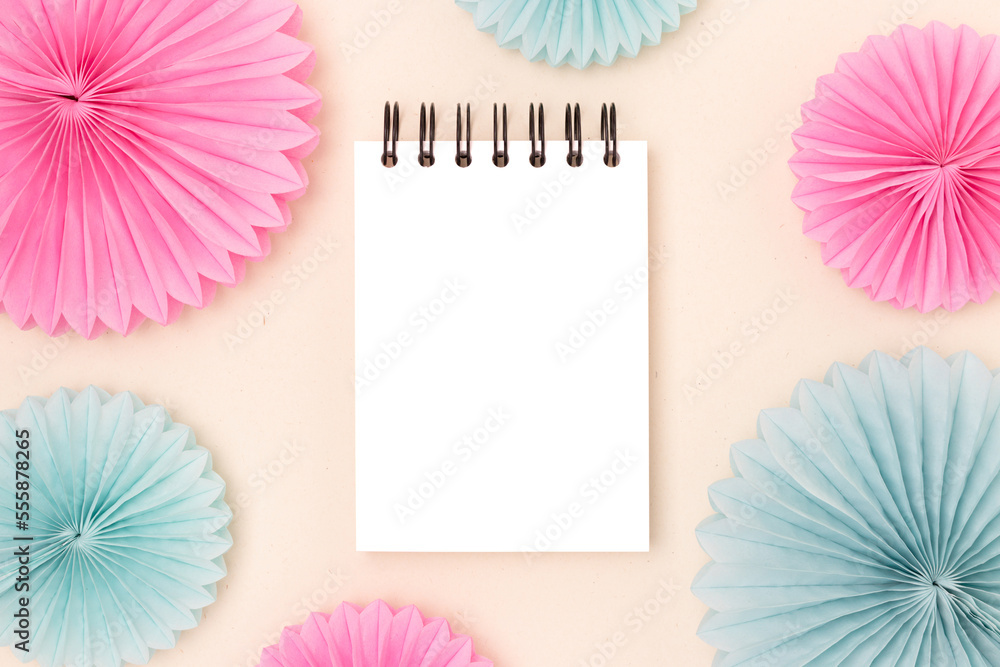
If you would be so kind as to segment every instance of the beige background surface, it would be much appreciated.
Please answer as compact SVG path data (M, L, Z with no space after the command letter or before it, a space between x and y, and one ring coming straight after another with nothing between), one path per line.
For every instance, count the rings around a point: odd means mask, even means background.
M528 61L475 30L470 15L446 0L400 0L392 20L349 57L343 50L389 0L304 0L304 39L316 45L319 57L312 81L324 94L322 144L306 165L313 181L309 193L293 205L294 223L275 239L271 258L250 268L238 289L223 289L206 311L187 310L169 329L146 323L127 339L111 334L91 343L70 335L54 342L38 331L22 332L0 315L0 344L5 360L0 405L15 408L25 396L93 383L113 392L131 388L147 401L164 403L210 449L236 511L228 576L199 628L183 634L176 649L155 655L155 667L249 665L285 624L301 622L308 608L329 611L343 599L363 604L379 596L396 605L415 603L428 614L446 616L500 667L599 666L598 646L620 631L626 640L608 665L709 665L713 651L694 634L705 608L687 590L705 559L694 538L694 527L710 513L705 487L728 474L728 444L753 435L759 409L786 404L799 377L820 379L833 360L855 364L874 348L897 354L922 341L945 355L969 347L992 366L1000 366L1000 299L953 314L900 312L845 287L838 273L821 265L818 245L800 235L801 214L788 199L795 180L785 164L793 149L788 135L816 77L831 70L839 53L858 49L867 35L889 30L894 21L968 23L981 32L1000 32L1000 15L993 0L705 0L661 46L644 49L639 58L581 72ZM512 139L525 139L527 103L540 100L550 108L551 135L561 134L561 108L568 100L582 103L587 138L597 138L600 101L617 101L623 138L650 141L650 243L669 258L651 281L652 549L648 555L544 555L528 565L521 555L449 555L361 554L354 552L352 244L352 141L381 138L381 109L386 98L402 102L404 139L415 139L419 102L433 101L446 110L467 99L475 103L473 138L491 138L491 102L508 102ZM746 351L690 400L683 391L733 342ZM281 301L263 324L232 350L225 339L276 291ZM718 189L755 152L764 164L727 198ZM340 245L324 262L309 260L326 242ZM772 314L775 300L790 293L791 307ZM297 284L289 276L304 266L313 271ZM754 317L773 323L753 335ZM656 612L640 618L633 610L646 604ZM666 604L651 603L666 585ZM18 664L5 649L0 665ZM453 125L442 119L444 137Z

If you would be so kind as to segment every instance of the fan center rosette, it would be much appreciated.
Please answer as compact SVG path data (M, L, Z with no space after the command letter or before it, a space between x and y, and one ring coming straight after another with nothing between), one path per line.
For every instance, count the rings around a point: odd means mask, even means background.
M243 280L245 260L262 259L269 251L268 232L284 230L290 219L288 201L302 194L308 181L301 161L316 145L319 131L308 122L319 109L319 94L304 82L316 58L311 47L295 39L302 13L291 0L59 0L11 0L0 15L0 307L22 328L38 326L53 336L72 330L91 339L110 329L126 335L147 318L164 325L176 319L184 304L201 308L212 300L217 284L232 286Z
M189 428L173 422L162 406L145 405L129 391L112 396L92 386L78 394L62 388L49 399L29 397L19 409L0 412L0 507L10 508L0 514L0 641L23 660L36 660L44 667L120 667L125 663L146 664L155 650L173 648L181 631L196 627L203 608L216 600L216 584L226 573L223 556L233 543L227 529L233 514L224 501L225 483L212 470L211 455L197 444Z
M697 529L699 541L712 559L694 581L693 592L710 607L698 634L720 650L716 663L722 667L761 664L886 665L949 664L987 667L1000 664L1000 437L1000 377L968 351L945 360L923 347L900 360L874 352L856 369L839 363L830 369L824 383L802 380L795 390L790 407L762 411L758 423L758 439L736 443L730 451L734 478L714 483L709 494L716 513Z

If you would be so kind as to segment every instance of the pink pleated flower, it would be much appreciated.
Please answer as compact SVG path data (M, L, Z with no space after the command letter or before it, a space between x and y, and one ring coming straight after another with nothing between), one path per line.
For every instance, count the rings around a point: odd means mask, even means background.
M296 39L302 13L292 0L0 0L0 307L22 328L38 326L53 336L72 330L92 339L109 328L126 335L147 318L164 325L176 319L184 304L203 308L213 297L217 283L231 286L243 280L245 260L261 259L270 251L268 232L284 230L290 220L288 201L303 193L308 179L300 161L316 146L319 131L308 123L319 108L319 94L304 82L316 59L312 48Z
M798 151L790 163L799 180L792 200L805 211L804 233L822 244L823 262L841 270L848 286L864 288L872 299L925 312L941 307L955 311L971 300L982 304L1000 285L1000 47L995 36L981 37L967 25L956 29L934 22L922 30L904 25L888 37L871 37L859 52L841 56L834 72L819 79L815 99L803 105L803 126L793 134Z
M348 603L341 604L332 614L312 613L302 626L286 627L282 632L279 643L264 649L259 667L492 667L492 662L474 653L472 640L466 636L452 633L449 624L442 618L425 619L413 605L396 611L379 599L363 609Z

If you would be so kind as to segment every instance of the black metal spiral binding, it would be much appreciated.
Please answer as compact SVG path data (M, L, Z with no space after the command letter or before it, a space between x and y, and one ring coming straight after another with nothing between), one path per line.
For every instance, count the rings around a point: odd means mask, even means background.
M493 104L493 114L494 118L493 127L493 164L501 168L505 167L509 160L508 147L508 125L506 104L503 104L503 125L502 129L503 145L503 149L501 152L498 147L498 112L497 103Z
M572 110L570 104L566 104L565 127L565 131L566 139L569 144L567 158L567 163L572 167L580 167L583 161L582 146L582 131L581 112L578 102ZM574 149L574 139L576 144Z
M470 104L466 104L466 131L465 150L462 149L462 113L460 104L457 105L456 153L455 161L458 166L463 168L468 166L472 163L471 150L471 117Z
M620 156L618 150L616 108L613 102L610 107L610 116L609 116L607 103L602 105L601 137L605 144L604 164L610 167L617 167L620 163Z
M399 104L386 101L384 112L383 151L381 157L381 164L388 168L396 166L399 159L397 148L399 133ZM616 104L602 104L600 135L605 144L603 163L609 167L616 167L622 162L618 149ZM567 163L572 167L580 167L583 162L582 126L580 104L567 104L565 133L568 144ZM429 167L435 164L434 148L435 134L435 106L432 102L428 116L426 104L421 104L417 162L424 167ZM529 162L534 168L542 167L546 162L546 152L544 114L544 105L539 102L537 122L535 116L535 106L533 102L529 107L529 137L531 148ZM500 128L499 106L494 103L493 141L493 165L502 168L510 162L506 103L502 109L502 132ZM456 135L456 165L466 167L472 163L471 146L471 104L467 103L465 113L465 139L463 147L462 134L462 106L457 104ZM501 133L503 142L502 151L500 147Z
M399 107L398 102L394 103L392 107L392 113L390 117L390 105L388 100L385 105L384 116L384 128L383 151L381 159L382 165L390 168L396 165L398 161L397 145L399 132ZM390 132L391 132L392 150L389 151Z
M418 163L424 167L430 167L435 163L434 153L435 123L435 107L432 102L430 109L429 134L429 150L424 151L424 143L427 136L428 127L426 105L422 103L421 106L420 119L419 140Z
M534 104L532 103L529 108L529 137L531 145L530 163L535 167L542 167L546 162L545 146L544 106L540 102L539 107L537 128L539 137L540 151L536 145L535 136L536 124L535 126Z

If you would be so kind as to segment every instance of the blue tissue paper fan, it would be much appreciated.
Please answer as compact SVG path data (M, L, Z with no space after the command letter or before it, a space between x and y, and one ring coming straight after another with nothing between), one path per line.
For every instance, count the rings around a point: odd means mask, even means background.
M531 61L544 59L552 66L570 65L582 69L594 62L604 65L611 65L619 55L635 58L641 46L659 44L662 33L676 30L680 23L680 16L695 9L697 0L455 0L460 7L472 12L477 29L494 34L499 45L506 48L518 48Z
M762 411L758 425L759 439L740 442L730 449L734 477L712 485L709 498L718 513L696 530L702 546L714 560L696 577L692 590L711 608L698 633L719 650L715 665L961 665L986 667L1000 665L1000 378L968 351L945 360L922 347L900 360L873 352L858 369L834 364L823 383L805 380L796 387L790 408Z
M62 388L49 398L28 397L19 409L0 412L0 639L23 661L35 659L45 667L118 667L124 663L146 664L154 650L173 647L180 631L197 626L203 608L215 600L217 582L226 572L222 557L232 543L227 527L233 515L223 499L225 484L212 470L210 453L197 445L189 427L173 423L162 406L146 406L130 391L113 396L92 386L79 394Z

